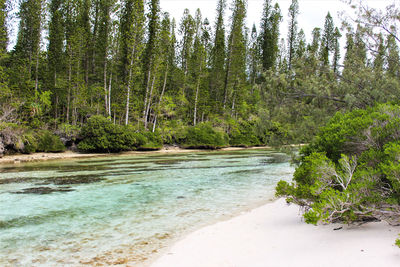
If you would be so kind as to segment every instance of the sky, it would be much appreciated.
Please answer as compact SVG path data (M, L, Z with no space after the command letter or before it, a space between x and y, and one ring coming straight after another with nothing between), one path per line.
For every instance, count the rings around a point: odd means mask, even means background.
M298 17L298 24L299 28L303 29L306 35L307 41L310 41L312 30L316 27L323 28L326 15L330 12L334 20L335 25L340 28L341 24L338 13L344 11L348 14L352 13L351 8L341 0L299 0L300 13ZM169 13L179 22L185 8L190 10L192 15L194 15L196 9L200 8L203 16L208 18L213 26L216 15L217 0L160 0L161 8L164 11ZM260 20L263 8L264 0L248 0L247 16L246 20L247 26L251 29L254 22L258 28L260 24ZM288 10L292 0L275 0L272 4L279 3L283 17L283 21L281 25L281 38L287 36L287 26ZM383 8L393 2L393 0L363 0L363 2L368 3L368 6L376 8ZM225 22L229 21L230 12L226 12ZM228 6L230 6L233 1L231 0L227 0Z
M312 30L316 27L323 28L326 14L330 12L334 20L335 26L341 27L341 21L338 16L339 12L344 11L348 14L351 14L351 8L341 0L299 0L300 13L298 17L298 23L299 29L303 29L305 33L308 42L310 41ZM213 27L216 14L216 8L218 0L160 0L161 8L163 12L167 12L179 22L185 8L189 9L193 16L197 8L200 8L203 18L207 17ZM248 28L252 28L253 22L259 28L263 7L264 0L247 0L248 2L246 23ZM273 4L279 3L283 17L283 21L281 24L281 37L286 38L287 34L288 10L292 0L272 0ZM361 0L371 7L378 8L384 8L395 0ZM9 49L13 48L15 44L18 26L17 20L15 20L13 29L10 33L10 38ZM225 24L229 25L230 10L227 8L225 16ZM227 0L229 8L234 0ZM344 38L342 38L342 47L344 44ZM227 26L227 32L229 32L229 28Z

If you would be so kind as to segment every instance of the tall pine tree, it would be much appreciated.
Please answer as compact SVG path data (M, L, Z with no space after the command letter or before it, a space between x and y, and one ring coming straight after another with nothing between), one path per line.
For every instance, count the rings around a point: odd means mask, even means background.
M219 0L217 7L217 16L215 26L215 35L210 59L211 63L210 84L210 89L211 101L213 101L212 105L215 111L218 111L219 105L217 104L223 100L224 76L225 76L225 60L226 54L225 39L225 35L224 16L226 5L226 0Z
M292 2L289 8L289 23L288 34L287 43L288 41L287 50L288 58L287 62L288 66L288 70L291 70L292 68L293 59L295 58L295 54L296 52L298 39L297 36L298 32L297 31L298 26L297 17L299 13L299 7L298 0L292 0Z
M279 26L282 19L280 9L278 4L272 7L271 0L266 0L264 4L264 8L263 15L261 22L260 41L260 47L262 58L262 64L264 71L275 67L279 50L278 41L279 43Z
M235 0L233 3L233 9L231 29L228 41L228 52L226 66L226 72L224 90L224 97L223 106L225 111L229 103L231 107L231 115L235 115L237 106L246 94L244 91L246 86L246 40L244 29L245 25L244 25L246 14L246 4L244 0Z
M125 124L129 124L130 112L131 92L134 88L138 90L142 84L141 79L142 68L141 67L141 60L144 47L143 43L144 37L145 25L144 4L143 0L124 0L121 14L120 25L120 71L120 77L126 89L125 112Z

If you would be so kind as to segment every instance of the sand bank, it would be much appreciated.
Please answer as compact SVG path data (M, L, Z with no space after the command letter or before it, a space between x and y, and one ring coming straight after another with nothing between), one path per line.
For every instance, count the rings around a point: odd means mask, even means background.
M314 267L335 267L340 266L359 267L373 267L380 266L391 267L400 266L400 249L393 244L400 231L400 227L392 227L383 222L365 224L361 226L326 225L313 226L303 223L298 207L294 205L288 206L282 198L274 202L270 203L234 218L195 231L176 243L150 266L155 267L268 267ZM339 227L344 227L339 230L333 230Z
M190 149L186 149L180 148L176 146L164 146L161 150L153 151L131 151L127 152L110 154L106 153L80 153L68 151L61 153L39 153L29 154L7 155L0 158L0 164L10 164L28 162L33 162L51 160L60 160L82 158L88 158L103 157L124 155L128 156L133 155L160 154L165 154L190 153L212 151L233 151L247 149L267 149L272 148L267 146L259 147L252 147L248 148L238 147L229 147L218 150L208 150Z

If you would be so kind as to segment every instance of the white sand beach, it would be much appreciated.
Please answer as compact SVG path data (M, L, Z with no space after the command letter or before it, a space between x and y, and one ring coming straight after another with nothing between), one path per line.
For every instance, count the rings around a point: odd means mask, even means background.
M315 226L304 223L296 205L288 206L283 198L228 220L198 230L188 235L176 243L150 266L155 267L284 267L328 267L332 266L349 267L400 267L400 249L394 245L395 240L400 232L400 227L393 227L384 222L365 224L361 226L331 225L323 225ZM333 229L339 227L344 227L338 231Z

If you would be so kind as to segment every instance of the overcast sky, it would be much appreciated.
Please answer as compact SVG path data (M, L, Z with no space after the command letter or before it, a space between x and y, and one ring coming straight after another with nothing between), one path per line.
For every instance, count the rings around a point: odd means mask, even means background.
M299 30L301 27L306 35L307 41L310 41L312 31L314 27L318 27L323 28L325 17L329 10L333 18L336 26L340 27L341 23L337 13L344 10L348 13L352 13L350 7L341 0L299 0L300 13L298 19ZM213 27L216 13L217 0L160 0L161 7L162 11L167 12L179 22L185 8L189 9L193 16L197 8L200 8L204 18L207 17ZM254 22L258 28L260 23L264 0L248 0L248 5L246 22L250 30ZM281 38L287 36L287 27L288 9L292 0L277 0L272 2L274 4L277 2L280 6L283 17L283 21L281 25ZM400 2L400 0L361 0L369 5L368 6L382 9L394 1ZM14 26L10 33L10 38L9 49L14 48L18 25L17 20L14 20ZM228 7L225 16L225 23L229 25L230 9L233 0L227 0ZM344 38L342 38L342 46L344 42ZM230 30L227 27L227 32Z
M341 26L341 22L338 17L338 13L344 10L348 13L352 12L348 5L339 0L299 0L300 13L298 19L299 30L301 27L305 32L308 42L311 37L311 32L315 26L323 28L325 17L329 11L334 19L335 25L339 27ZM179 22L185 8L190 10L192 15L194 15L196 9L200 8L203 16L208 18L213 26L216 15L217 0L160 0L162 10L168 12ZM254 22L258 28L259 27L261 15L262 13L264 0L248 0L248 5L246 22L249 28L251 28ZM274 5L277 2L280 6L283 17L283 22L281 25L281 37L286 37L287 27L288 10L292 0L279 0L273 1ZM392 0L362 0L370 6L377 8L383 8L394 1ZM228 22L230 14L229 10L226 15L225 21ZM233 0L227 0L228 6L230 7Z

